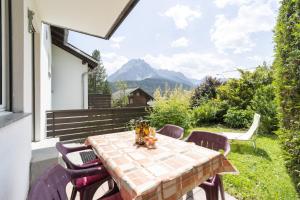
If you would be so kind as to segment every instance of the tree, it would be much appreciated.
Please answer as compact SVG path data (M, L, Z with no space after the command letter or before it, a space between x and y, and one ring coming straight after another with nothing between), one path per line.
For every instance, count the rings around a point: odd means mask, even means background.
M92 54L92 57L96 60L97 60L99 64L98 65L96 68L89 70L89 82L88 80L89 86L88 84L89 89L89 93L112 94L111 93L111 92L108 81L107 80L107 76L106 71L104 67L103 63L101 59L101 55L99 50L94 50Z
M259 133L267 134L271 134L277 129L278 123L276 116L275 91L272 85L273 77L273 71L264 61L263 65L257 67L254 72L239 70L242 76L238 79L231 79L217 89L218 97L221 101L225 102L228 107L227 113L224 116L224 122L233 127L245 127L252 122L253 114L255 112L261 114L261 124L259 127Z
M217 88L222 85L223 82L215 77L208 76L204 79L206 80L196 88L191 99L191 106L194 107L200 106L203 103L210 99L216 98L217 94Z
M240 109L247 109L251 104L253 97L258 89L264 86L272 84L273 77L271 68L265 65L261 65L263 66L258 66L254 72L239 70L241 77L238 79L230 79L223 85L218 88L218 95L220 99L226 101L232 107L236 107Z
M280 136L285 153L288 169L292 176L297 186L297 189L300 193L300 116L300 49L300 0L282 0L276 25L274 38L275 44L275 58L273 66L275 73L275 78L274 85L276 89L276 96L278 108L278 116L280 128L278 135Z
M127 83L123 81L118 81L116 84L116 86L118 90L119 91L118 96L114 97L113 104L114 107L124 107L128 105L128 97L126 93L127 87Z

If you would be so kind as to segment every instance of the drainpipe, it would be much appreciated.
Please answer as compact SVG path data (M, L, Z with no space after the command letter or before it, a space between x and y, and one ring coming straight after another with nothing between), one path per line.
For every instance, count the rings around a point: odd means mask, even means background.
M86 91L87 93L89 92L85 90L87 89L86 88L88 89L88 87L89 86L85 87L85 78L88 74L90 72L85 72L83 73L82 74L82 108L85 109L85 103L87 103L89 102L86 102L85 97Z

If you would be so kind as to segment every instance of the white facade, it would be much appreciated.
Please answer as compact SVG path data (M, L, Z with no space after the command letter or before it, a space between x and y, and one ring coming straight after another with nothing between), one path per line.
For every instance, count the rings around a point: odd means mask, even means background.
M88 78L87 74L88 70L88 64L82 64L82 60L78 58L66 51L55 45L52 45L52 110L59 110L80 109L87 108L88 94Z
M4 124L0 129L0 156L6 159L1 163L0 170L0 179L2 180L0 184L0 199L21 200L26 198L29 187L29 169L31 157L31 144L33 132L33 124L32 115L26 115L13 121L9 120L9 118L14 118L12 113L1 113L0 119L10 121L9 124ZM32 36L28 31L28 27L27 8L34 8L33 3L28 0L18 1L20 0L11 0L12 14L12 29L15 32L11 35L12 41L12 69L11 73L12 77L12 99L6 98L12 102L12 112L33 113L33 94L32 57ZM5 68L9 65L8 46L8 40L6 37L3 41L6 45L2 46L3 54L2 64ZM7 8L8 0L1 0L2 7L5 11L0 13L6 13L1 17L5 16L2 20L7 22L8 14ZM8 28L7 24L3 22L2 27L5 33ZM10 78L6 75L6 79ZM7 101L6 107L8 107L8 103Z
M32 119L30 115L20 120L0 129L0 154L4 159L0 166L0 176L2 181L0 183L0 199L15 200L24 200L27 195L28 190L29 186L29 171L31 155L31 141L32 123Z
M50 29L48 25L42 25L42 22L48 22L55 25L100 36L108 39L128 13L134 5L135 0L123 0L103 1L93 0L93 4L85 1L71 1L27 0L1 0L2 38L2 59L3 75L2 79L3 87L2 95L5 100L0 110L0 156L5 159L0 166L0 199L17 200L25 200L29 189L30 169L30 162L32 158L32 146L39 147L34 141L43 141L46 137L45 129L46 117L46 110L61 106L68 105L64 109L78 108L88 102L81 98L77 99L80 95L81 97L88 93L82 89L87 83L87 79L84 75L88 68L82 65L80 60L56 47L52 46ZM74 97L69 100L65 100L64 104L56 102L53 95L65 97L71 94L75 87ZM33 25L35 30L34 34L29 31L28 9L34 11ZM63 93L56 87L65 85L69 92ZM98 24L94 21L84 21L89 18L103 20ZM8 33L8 18L11 19L11 28L12 32ZM66 81L73 78L77 85ZM11 2L11 18L9 15L9 2ZM65 71L59 72L59 66ZM58 80L53 82L55 74ZM63 58L70 58L65 62ZM78 103L72 100L76 98ZM98 10L103 8L103 12Z

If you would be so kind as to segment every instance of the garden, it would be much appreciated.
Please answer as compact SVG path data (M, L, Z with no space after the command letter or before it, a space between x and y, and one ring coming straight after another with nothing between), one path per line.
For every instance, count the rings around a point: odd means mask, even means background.
M276 92L274 84L274 71L270 66L264 65L258 66L256 70L252 72L248 72L240 70L240 78L226 80L225 82L213 77L206 77L205 81L201 84L193 91L186 91L179 87L173 90L166 88L162 91L159 88L155 93L155 101L153 106L150 111L149 119L154 127L161 127L165 124L175 124L185 129L185 137L194 130L202 130L212 132L245 132L252 123L254 113L261 113L261 120L256 141L257 145L257 149L254 149L251 142L231 142L231 152L227 158L238 168L240 175L228 175L224 176L224 180L225 190L232 195L239 199L297 199L296 187L292 178L285 167L285 154L281 147L282 142L277 134L279 122L277 116Z
M274 61L271 67L264 63L253 72L240 70L240 78L233 78L223 81L213 77L209 77L192 92L186 91L179 87L171 91L167 87L162 91L158 89L155 93L155 101L149 117L151 124L156 127L161 127L165 124L175 124L184 128L186 137L193 130L204 130L212 132L239 132L247 130L252 121L254 113L261 114L261 119L256 141L258 146L255 150L250 142L231 142L231 152L227 158L239 169L240 175L224 175L225 190L239 199L298 199L300 190L300 66L300 0L282 0L274 33Z

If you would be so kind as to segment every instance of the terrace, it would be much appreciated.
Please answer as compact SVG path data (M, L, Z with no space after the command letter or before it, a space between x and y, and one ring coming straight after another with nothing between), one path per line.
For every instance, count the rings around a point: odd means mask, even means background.
M189 108L185 109L186 103L176 101L189 96L184 93L175 93L175 100L168 97L161 98L162 102L156 100L152 109L147 106L112 108L110 96L89 95L88 86L88 78L91 70L98 66L98 60L68 43L68 33L73 31L103 39L109 40L122 23L134 10L139 0L114 0L106 1L92 0L88 3L81 1L63 0L28 0L20 1L1 0L1 37L0 41L1 51L0 130L1 154L6 160L0 167L0 176L4 181L0 185L0 199L18 200L27 198L31 187L36 180L45 174L45 170L54 165L60 164L68 168L55 146L59 141L69 147L91 145L93 151L106 169L110 179L98 188L94 199L104 195L111 187L111 180L114 180L123 199L149 199L153 198L172 199L205 199L205 192L198 185L220 173L235 173L240 170L241 175L225 175L225 199L263 198L268 195L274 198L297 198L296 190L284 166L284 161L277 137L269 136L258 136L257 149L252 149L251 144L233 143L230 156L224 155L223 148L215 149L215 145L194 145L198 141L188 142L184 141L192 131L209 132L242 131L217 125L201 126L205 123L200 123L193 127L187 125L183 138L175 139L158 133L157 149L133 146L135 132L129 132L128 124L130 119L149 118L159 128L172 121L170 116L167 122L155 121L158 106L171 106L179 120L174 120L174 124L183 119L189 124L193 124L192 118L184 118L182 114L195 112ZM284 188L267 181L268 177L258 177L267 169L266 176L275 176L278 183L284 180ZM67 157L78 165L86 164L78 153L72 153ZM67 186L67 196L71 199L72 185L70 182ZM101 147L103 141L112 147L107 151ZM111 149L114 149L116 154L111 156ZM277 168L271 173L273 164ZM134 169L140 173L133 174ZM93 155L88 148L89 156ZM113 159L120 156L121 160ZM222 198L220 193L217 197ZM77 194L76 199L80 199Z

